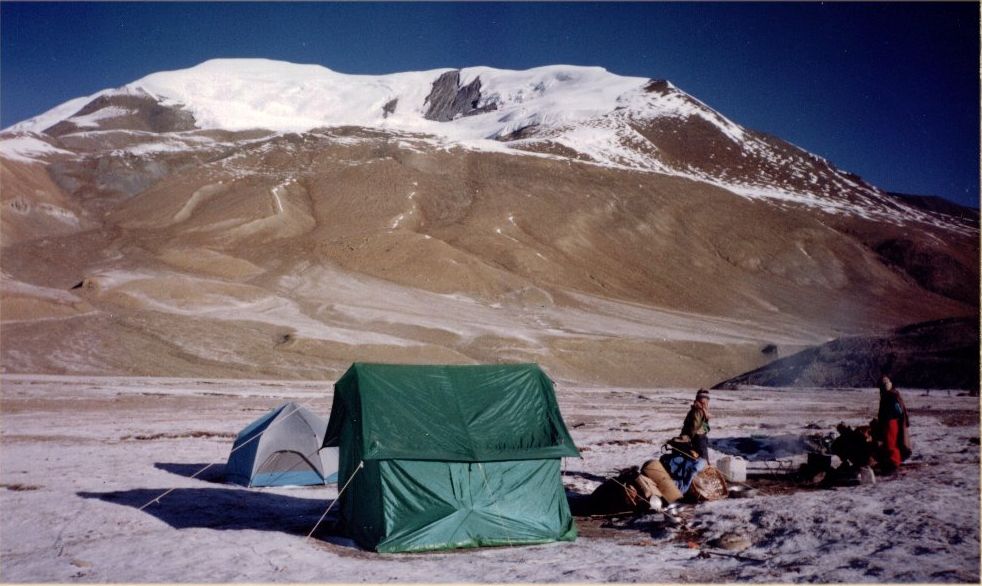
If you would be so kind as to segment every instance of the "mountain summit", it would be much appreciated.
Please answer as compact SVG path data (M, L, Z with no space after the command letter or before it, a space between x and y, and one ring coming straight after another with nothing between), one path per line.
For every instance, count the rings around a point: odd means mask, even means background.
M913 205L785 141L738 125L667 81L615 75L601 68L560 65L517 71L477 67L374 76L341 74L322 67L255 59L220 59L179 71L163 72L68 102L1 132L4 367L22 371L134 372L327 376L351 360L472 361L536 360L569 377L637 383L709 384L759 366L772 357L760 348L797 348L851 333L869 334L915 321L969 315L978 311L978 223L971 217Z
M303 65L260 59L214 59L185 70L155 73L119 88L72 100L8 130L40 132L53 137L112 129L160 133L199 130L305 132L320 128L351 126L427 135L443 143L490 151L511 150L567 156L614 168L650 171L714 183L742 196L780 199L842 211L857 211L923 219L927 218L856 176L837 170L827 161L780 140L739 126L667 81L614 75L602 68L561 65L514 71L477 67L374 76L341 74L317 65Z

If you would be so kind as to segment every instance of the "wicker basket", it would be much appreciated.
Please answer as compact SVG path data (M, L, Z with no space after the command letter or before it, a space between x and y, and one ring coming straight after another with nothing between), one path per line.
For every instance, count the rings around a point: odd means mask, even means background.
M690 490L693 493L700 499L707 501L719 500L727 497L728 493L728 487L724 476L718 469L712 466L707 466L693 478Z

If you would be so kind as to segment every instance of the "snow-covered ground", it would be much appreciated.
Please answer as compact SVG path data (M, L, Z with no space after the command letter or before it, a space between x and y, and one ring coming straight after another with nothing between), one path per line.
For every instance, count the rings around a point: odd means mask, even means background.
M911 413L915 455L901 475L869 485L829 490L794 490L783 484L758 485L757 495L685 508L680 526L659 514L620 520L576 518L581 536L573 543L418 554L380 555L359 549L324 525L310 539L306 538L337 493L337 487L250 489L222 483L223 467L235 433L271 407L292 399L327 417L331 402L331 381L318 382L28 376L3 376L0 474L0 579L7 582L560 582L979 582L979 400L952 392L903 391ZM584 458L564 461L564 480L571 498L587 493L617 468L641 463L659 451L661 442L676 434L694 391L690 389L611 389L559 383L557 391L564 418ZM782 390L713 391L713 456L740 451L755 466L776 462L792 465L804 459L808 435L827 435L840 420L857 426L875 415L876 391ZM721 547L736 534L751 545L742 552Z

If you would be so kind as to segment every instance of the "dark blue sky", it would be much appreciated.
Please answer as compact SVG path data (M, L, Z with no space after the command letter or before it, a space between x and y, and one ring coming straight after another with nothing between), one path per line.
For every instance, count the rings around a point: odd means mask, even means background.
M6 127L67 100L129 82L155 71L185 68L215 57L259 57L323 65L339 72L375 74L474 65L519 69L550 64L600 65L617 74L667 79L738 123L782 137L888 190L938 195L975 207L979 206L979 3L572 3L23 3L2 1L0 5L0 126Z

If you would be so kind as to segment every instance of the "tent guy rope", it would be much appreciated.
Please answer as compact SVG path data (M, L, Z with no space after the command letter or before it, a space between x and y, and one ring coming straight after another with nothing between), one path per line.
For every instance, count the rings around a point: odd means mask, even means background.
M331 503L311 530L306 536L305 541L310 539L321 523L336 503L340 500L341 496L360 470L364 467L364 461L360 461L354 472L339 492L338 495Z
M235 452L245 446L258 439L270 429L274 426L291 416L299 410L299 406L297 406L285 416L273 422L265 429L240 445L232 449L230 454ZM162 498L175 491L177 487L168 490L144 504L138 510L143 510L152 504L159 503ZM206 470L215 465L215 463L210 463L205 466L190 476L189 478L195 478Z

